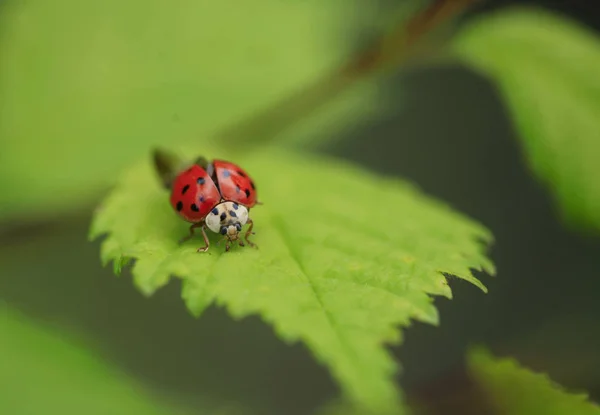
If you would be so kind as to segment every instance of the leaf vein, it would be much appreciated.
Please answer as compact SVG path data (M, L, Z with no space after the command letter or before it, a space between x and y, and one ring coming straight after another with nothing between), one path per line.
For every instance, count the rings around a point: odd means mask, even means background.
M280 217L278 215L271 213L272 220L275 227L281 236L281 238L292 259L297 264L298 268L308 283L316 300L317 300L326 320L332 331L338 339L339 343L357 363L359 360L354 351L350 346L335 321L326 307L324 302L315 285L309 273L307 272L292 246L290 237L287 232Z

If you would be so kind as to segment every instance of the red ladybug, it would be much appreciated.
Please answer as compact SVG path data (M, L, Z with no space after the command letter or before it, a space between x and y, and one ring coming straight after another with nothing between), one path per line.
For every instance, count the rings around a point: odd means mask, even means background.
M171 191L170 203L181 218L192 223L189 236L184 238L179 242L183 242L193 237L195 228L200 227L204 238L205 246L198 249L198 252L206 252L209 247L209 241L205 232L206 228L216 233L220 233L226 241L226 251L229 251L231 242L238 241L240 246L245 246L240 235L242 227L247 223L249 226L243 237L250 246L257 246L247 238L252 234L253 222L248 216L250 208L257 204L255 184L245 170L233 163L221 160L215 160L209 162L201 156L192 164L185 165L172 154L158 148L154 152L154 165L166 188Z

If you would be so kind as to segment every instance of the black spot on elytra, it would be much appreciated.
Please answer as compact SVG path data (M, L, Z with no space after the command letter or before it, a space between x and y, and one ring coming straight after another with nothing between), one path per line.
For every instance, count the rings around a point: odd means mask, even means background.
M244 191L246 195L246 197L249 197L250 195L250 191L249 189L245 189Z
M183 207L183 204L180 200L178 203L177 201L176 209L177 207L177 211L181 211Z
M250 181L250 185L253 190L257 189L256 188L255 185L253 181Z
M222 213L220 216L220 218L222 221L226 219L227 216L226 213Z
M202 203L205 201L204 197L202 196L199 197L199 202Z
M245 173L243 171L239 170L237 172L239 176L243 177L247 177Z
M197 184L202 185L205 183L205 178L201 177L197 179Z
M188 190L190 186L189 185L185 185L182 190L181 194L184 195Z
M195 212L198 212L199 210L197 205L196 204L192 204L191 206L191 210Z

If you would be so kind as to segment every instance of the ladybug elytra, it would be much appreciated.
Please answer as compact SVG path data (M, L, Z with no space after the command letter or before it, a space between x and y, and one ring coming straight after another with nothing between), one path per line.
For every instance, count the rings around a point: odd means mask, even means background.
M207 228L213 232L223 235L226 245L226 251L230 250L231 243L238 242L239 246L244 246L241 236L242 227L247 224L248 228L244 235L245 242L252 247L257 246L247 238L252 234L253 222L249 215L249 209L259 203L256 198L256 188L254 182L244 169L233 163L222 160L214 160L210 162L201 156L191 164L184 165L181 161L171 154L161 149L155 149L154 154L154 165L163 182L164 187L171 191L170 204L179 216L188 222L192 223L189 235L180 240L180 244L194 236L195 228L200 228L206 245L198 249L198 252L206 252L209 247L209 240L206 234Z

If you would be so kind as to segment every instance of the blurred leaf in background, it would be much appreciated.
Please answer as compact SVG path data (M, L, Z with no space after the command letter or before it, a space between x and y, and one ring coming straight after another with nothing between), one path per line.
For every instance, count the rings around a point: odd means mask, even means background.
M552 191L567 222L579 228L600 228L600 77L600 41L596 34L574 22L542 10L517 8L480 17L466 24L454 42L454 50L460 57L497 83L512 116L528 160L534 172Z
M244 413L234 406L217 408L207 405L204 411L196 412L201 408L183 408L173 399L168 399L143 388L127 375L117 370L93 354L89 348L83 347L61 332L36 323L0 302L0 413L14 415L46 414L51 415L137 415L187 415L200 412L209 415L236 415Z
M471 351L469 355L469 371L483 392L498 415L600 415L600 407L588 400L586 394L572 394L565 391L559 386L553 383L547 376L531 372L521 367L512 359L497 359L484 349L478 348Z
M251 210L258 249L234 247L229 253L215 243L217 238L212 234L212 246L205 255L196 251L203 244L201 236L180 246L178 240L187 234L189 225L177 217L151 166L150 159L131 169L103 204L93 223L92 236L108 235L102 245L103 262L116 261L119 265L124 258L136 259L132 271L137 287L148 296L165 285L173 275L183 279L183 297L193 314L199 315L212 303L224 306L237 319L257 312L274 327L279 337L288 342L303 340L319 361L327 365L346 396L363 411L386 412L396 406L398 394L392 379L397 367L382 345L386 343L399 343L397 325L408 326L411 319L438 325L438 314L430 295L453 296L443 273L455 275L486 290L472 274L472 268L494 273L493 265L483 252L493 237L485 228L401 181L373 175L367 171L331 158L272 149L264 150L236 161L253 176L262 204Z
M0 8L0 146L0 217L32 215L39 217L88 201L116 178L119 170L157 143L165 145L182 141L201 143L219 128L249 113L312 80L339 63L352 49L362 30L375 31L379 13L378 2L312 0L300 2L283 2L272 0L228 3L178 0L170 2L108 1L90 3L73 0L6 2ZM370 101L368 88L347 107L346 120L368 110Z

